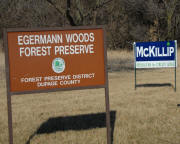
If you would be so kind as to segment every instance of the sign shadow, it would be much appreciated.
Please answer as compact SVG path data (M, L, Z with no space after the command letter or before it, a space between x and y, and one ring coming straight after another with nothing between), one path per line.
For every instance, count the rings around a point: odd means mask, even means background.
M59 131L64 131L73 130L77 131L82 130L87 130L97 128L106 128L106 113L105 112L101 113L85 114L81 115L69 116L60 117L50 118L46 121L40 125L40 126L36 131L36 132L31 135L26 143L26 144L30 144L31 138L32 140L35 135L46 134L48 134L53 133ZM113 144L113 136L115 123L116 115L116 111L110 111L111 127L111 140L112 144Z
M136 84L136 87L170 87L174 88L174 86L170 83L150 83L148 84Z

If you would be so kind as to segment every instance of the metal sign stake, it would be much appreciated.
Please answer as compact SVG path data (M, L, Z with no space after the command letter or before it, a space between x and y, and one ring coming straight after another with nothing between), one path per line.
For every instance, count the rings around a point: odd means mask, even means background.
M135 80L134 78L135 84L135 91L136 89L136 51L135 47L136 43L134 41L133 45L134 53L134 72Z
M176 70L177 58L177 40L175 40L175 86L174 90L176 93Z

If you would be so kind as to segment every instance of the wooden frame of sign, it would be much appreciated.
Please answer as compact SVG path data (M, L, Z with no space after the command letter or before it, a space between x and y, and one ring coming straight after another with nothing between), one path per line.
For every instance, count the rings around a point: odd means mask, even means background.
M4 38L5 56L7 91L8 120L9 136L9 144L13 144L13 135L12 112L12 106L11 99L13 95L29 94L36 93L42 93L58 91L90 89L105 88L106 119L107 133L107 144L111 144L110 112L109 101L109 87L108 83L107 60L107 55L105 35L105 30L104 26L97 26L89 27L83 26L83 27L53 28L10 28L4 29ZM81 50L81 54L77 51L80 49L69 51L69 52L61 50L64 61L68 63L68 57L74 58L71 56L66 55L75 52L81 57L76 62L87 61L88 64L79 64L83 67L71 68L65 68L65 64L57 65L57 69L53 71L52 60L54 60L60 52L59 47L58 46L71 44L66 38L66 42L54 40L55 38L53 40L49 38L49 41L43 42L42 41L38 43L38 36L34 36L37 35L45 36L56 34L60 34L61 32L63 37L66 34L79 34L79 41L72 41L72 45L76 45L74 44L77 43L84 45L84 50ZM47 68L47 71L50 72L50 75L43 75L39 81L37 78L37 74L34 78L29 71L30 77L24 77L27 73L26 69L28 69L25 64L28 61L33 60L32 68L36 69L31 71L33 75L36 72L42 74L42 71L44 71L44 67L39 66L39 70L36 65L33 66L39 58L38 56L43 57L39 59L47 59L50 60L50 64ZM59 85L61 79L56 78L64 72L66 77L69 71L74 70L75 74L71 73L67 76L72 79L72 76L77 78L78 73L80 73L79 68L82 72L87 69L92 73L91 78L85 78L77 83L70 85ZM45 76L47 77L53 74L57 81L56 85L47 85L47 87L41 85L42 87L38 86L37 82L45 82ZM50 47L48 53L44 48L43 53L40 53L43 44L51 46L51 50L54 49L56 44L57 51L55 51L51 59L50 53ZM24 48L28 46L34 46L33 51L31 57L30 54L31 53L25 54L26 50ZM33 45L39 46L35 53L35 46ZM91 41L87 37L91 34ZM90 44L89 49L86 48L89 42ZM94 63L93 62L97 61L97 57L100 62ZM84 41L82 38L84 33ZM51 44L55 41L55 45ZM56 63L60 63L63 61L59 61ZM91 60L93 65L91 67ZM87 54L87 60L85 53ZM23 64L22 61L26 61ZM28 80L25 82L22 80ZM45 55L49 54L48 57ZM40 65L41 63L42 61L40 60ZM17 70L14 65L16 65Z

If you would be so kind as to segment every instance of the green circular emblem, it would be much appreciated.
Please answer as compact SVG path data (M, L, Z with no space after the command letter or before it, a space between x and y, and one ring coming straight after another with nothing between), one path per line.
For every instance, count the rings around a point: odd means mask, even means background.
M65 69L65 63L63 59L61 58L55 58L52 63L52 68L54 72L59 73L63 72Z

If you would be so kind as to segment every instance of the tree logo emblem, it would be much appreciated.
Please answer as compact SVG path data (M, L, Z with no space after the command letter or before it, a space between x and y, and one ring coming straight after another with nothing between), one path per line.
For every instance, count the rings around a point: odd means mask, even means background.
M52 62L52 68L54 72L59 73L63 72L65 69L65 61L61 58L55 58Z

